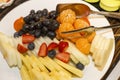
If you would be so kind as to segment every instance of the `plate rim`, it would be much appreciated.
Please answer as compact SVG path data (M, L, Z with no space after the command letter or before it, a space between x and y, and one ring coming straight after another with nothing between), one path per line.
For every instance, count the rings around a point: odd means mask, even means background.
M29 0L29 1L27 1L19 5L20 5L11 10L8 14L5 15L5 17L1 20L2 21L4 20L4 18L6 18L7 15L9 15L10 12L12 12L13 10L17 9L18 7L28 3L30 1L30 2L34 0ZM115 51L115 41L114 41L114 45L113 45L114 51ZM88 3L87 3L88 4L94 7L94 6ZM100 11L96 8L96 10ZM105 19L108 21L106 18ZM107 70L110 69L108 68ZM63 2L64 0L62 0ZM80 0L79 2L81 2ZM82 2L84 2L83 0ZM112 32L113 33L113 31ZM111 61L112 62L112 60ZM109 66L110 67L110 65ZM105 76L103 75L103 76ZM37 1L37 0L36 0ZM86 2L85 3L86 3ZM109 23L109 22L108 22ZM115 39L114 39L115 40ZM113 59L113 58L112 58ZM107 72L107 71L106 71Z

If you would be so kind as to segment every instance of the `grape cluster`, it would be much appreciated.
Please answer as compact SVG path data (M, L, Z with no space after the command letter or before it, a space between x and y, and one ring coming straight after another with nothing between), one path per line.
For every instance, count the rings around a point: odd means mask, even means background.
M58 29L59 25L59 22L56 20L57 14L55 10L48 12L48 10L46 9L42 9L44 10L39 10L35 12L35 10L31 10L29 14L28 15L24 17L24 20L25 24L24 24L22 29L18 32L17 32L13 35L16 37L23 35L21 34L25 34L28 33L33 35L37 38L41 37L39 36L44 36L42 37L46 36L50 37L52 40L55 36L56 38L56 35L55 30Z

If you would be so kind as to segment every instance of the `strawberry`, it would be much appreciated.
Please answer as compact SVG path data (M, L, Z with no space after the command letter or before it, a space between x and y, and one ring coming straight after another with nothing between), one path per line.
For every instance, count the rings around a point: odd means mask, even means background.
M27 52L28 49L22 45L20 44L17 45L17 49L20 53L24 53Z
M59 52L63 52L67 49L69 44L67 43L69 42L61 41L60 42L58 47L59 51Z
M33 42L35 39L36 38L32 35L28 34L24 34L23 36L22 34L22 42L23 44L27 44Z
M54 42L53 42L49 44L48 47L48 51L52 50L58 47L58 44Z
M63 53L58 53L56 54L56 58L66 63L68 63L70 59L70 54L67 52L61 52Z
M46 43L42 43L39 49L38 56L43 57L45 57L47 54L47 44Z

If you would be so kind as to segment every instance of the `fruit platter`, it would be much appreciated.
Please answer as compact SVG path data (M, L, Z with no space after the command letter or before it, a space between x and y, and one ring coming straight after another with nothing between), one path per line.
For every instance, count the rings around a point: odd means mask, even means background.
M7 79L12 80L89 80L100 80L104 75L108 69L111 63L114 53L114 46L115 46L113 33L111 28L97 31L94 31L90 33L86 32L80 32L67 34L63 34L62 32L85 28L91 26L100 27L107 26L110 24L109 23L105 17L101 15L90 14L86 16L79 18L76 17L76 12L71 9L66 9L58 13L57 9L56 9L58 4L71 3L79 3L87 5L91 9L97 11L99 11L98 10L89 4L83 1L73 0L74 1L68 0L54 0L50 2L49 1L37 0L36 1L30 0L20 5L9 12L2 20L0 24L0 52L1 50L0 57L0 68L1 72L0 73L0 79L5 80Z

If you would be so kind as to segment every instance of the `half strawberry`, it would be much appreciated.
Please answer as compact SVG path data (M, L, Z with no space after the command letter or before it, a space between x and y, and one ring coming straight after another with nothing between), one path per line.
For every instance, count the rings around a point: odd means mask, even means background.
M17 45L17 49L20 53L24 53L27 52L28 49L22 45L20 44Z
M42 43L39 49L38 56L41 57L45 57L47 54L47 44L46 43Z
M61 52L63 53L58 53L56 54L56 58L66 63L68 63L70 59L70 54L67 52Z
M36 38L32 35L28 34L24 34L23 36L22 34L22 42L23 44L27 44L33 42L35 39Z
M54 42L51 42L48 46L48 51L55 49L58 47L58 44Z

